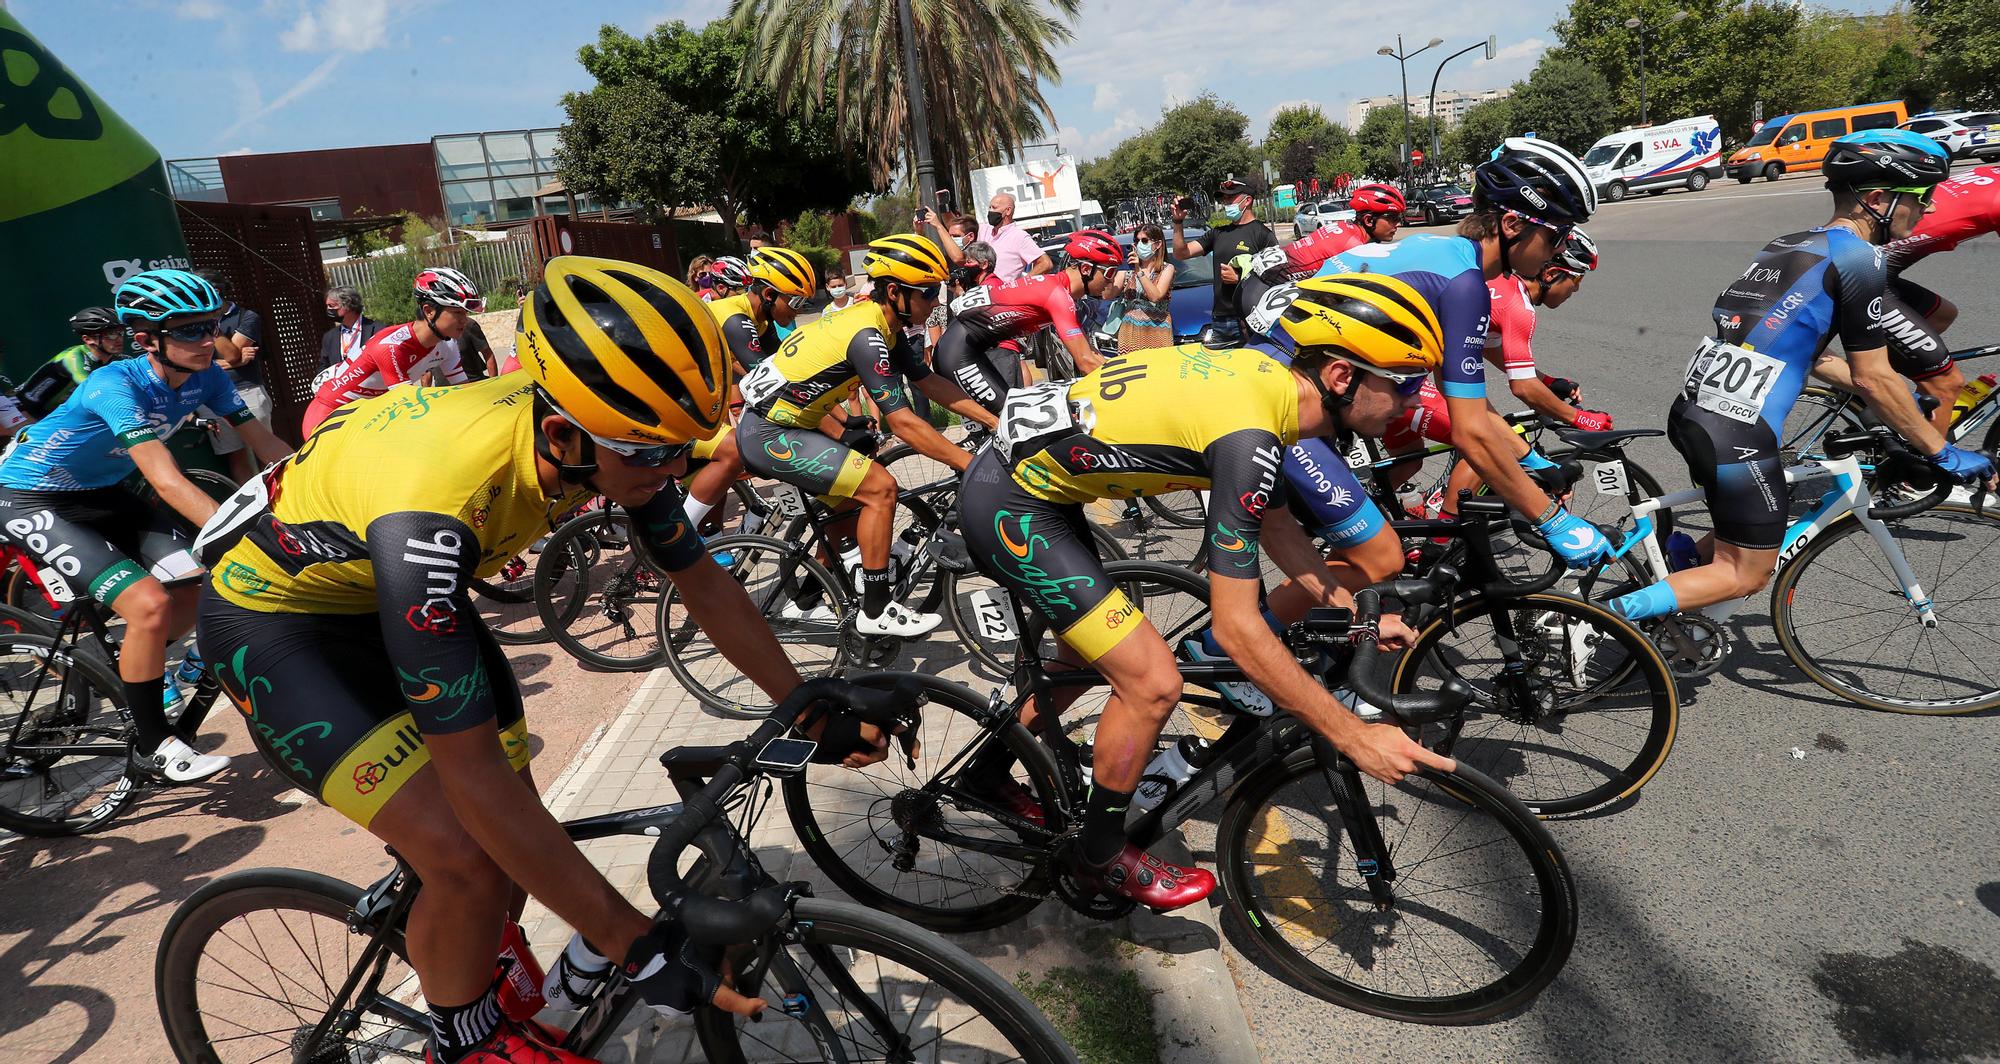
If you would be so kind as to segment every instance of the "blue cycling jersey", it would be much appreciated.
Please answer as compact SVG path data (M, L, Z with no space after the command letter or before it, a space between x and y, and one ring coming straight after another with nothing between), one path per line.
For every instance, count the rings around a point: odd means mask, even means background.
M1362 486L1354 470L1345 457L1326 438L1306 438L1287 449L1280 471L1289 489L1285 496L1287 507L1310 533L1336 548L1353 547L1372 538L1388 525L1384 516ZM1269 339L1258 338L1246 345L1247 349L1260 351L1289 367L1293 355Z
M1747 424L1759 419L1776 433L1802 390L1811 366L1837 333L1846 352L1883 348L1886 342L1882 319L1887 276L1884 252L1846 228L1833 226L1787 235L1770 242L1747 269L1720 294L1713 310L1718 340L1741 350L1698 355L1684 386L1684 395L1703 411Z
M236 425L253 419L222 367L214 365L192 376L178 389L170 389L154 370L150 358L142 356L114 362L95 371L49 416L24 431L0 463L0 486L23 491L80 491L116 485L135 470L127 449L140 443L168 438L181 422L203 405Z
M1326 261L1318 275L1348 272L1373 272L1397 277L1420 292L1436 313L1444 335L1443 362L1438 374L1439 387L1448 399L1483 399L1485 395L1485 340L1491 315L1492 298L1487 286L1478 242L1460 236L1416 235L1391 243L1361 244Z

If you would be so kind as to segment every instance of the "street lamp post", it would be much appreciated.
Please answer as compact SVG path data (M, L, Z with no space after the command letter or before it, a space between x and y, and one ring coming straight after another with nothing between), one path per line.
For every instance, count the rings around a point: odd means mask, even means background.
M1404 129L1401 164L1404 183L1409 184L1410 168L1410 121L1406 65L1407 60L1443 43L1441 38L1432 38L1428 44L1414 52L1404 53L1402 39L1399 33L1394 50L1386 46L1379 48L1377 54L1396 58L1401 76L1403 121Z
M1641 97L1641 126L1649 125L1649 119L1645 59L1645 41L1647 32L1656 32L1663 27L1680 21L1689 16L1687 10L1678 10L1663 23L1657 26L1646 26L1638 17L1629 17L1623 22L1626 28L1637 31L1639 46L1639 66Z
M1436 121L1436 102L1437 88L1443 67L1453 59L1482 46L1481 44L1474 44L1449 55L1439 63L1434 76L1429 96L1429 115L1428 120L1431 137L1431 159L1438 159L1440 150L1438 127ZM1483 44L1486 59L1490 61L1495 57L1497 37L1490 35Z
M925 82L919 62L910 0L896 0L901 40L904 74L910 114L910 133L913 143L919 207L934 203L937 182L929 135Z

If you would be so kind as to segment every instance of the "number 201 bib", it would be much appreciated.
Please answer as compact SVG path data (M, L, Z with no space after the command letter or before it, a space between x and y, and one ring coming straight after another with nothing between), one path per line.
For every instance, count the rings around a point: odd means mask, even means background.
M1756 423L1760 417L1764 401L1781 378L1785 366L1779 359L1705 337L1689 365L1683 393L1691 396L1697 407L1746 424Z

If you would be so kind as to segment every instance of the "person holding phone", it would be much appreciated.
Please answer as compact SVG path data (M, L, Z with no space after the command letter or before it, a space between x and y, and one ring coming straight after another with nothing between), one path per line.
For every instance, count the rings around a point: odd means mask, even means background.
M1119 353L1173 346L1174 338L1169 304L1176 268L1169 259L1163 229L1156 223L1145 223L1136 231L1132 255L1132 291L1125 299L1123 316L1118 329Z
M1184 224L1193 205L1185 195L1177 200L1171 213L1174 257L1182 260L1210 254L1216 280L1211 318L1217 323L1232 323L1241 331L1242 310L1237 301L1240 278L1231 261L1240 255L1251 255L1278 244L1275 234L1254 215L1254 188L1249 182L1227 177L1217 187L1217 209L1227 220L1226 224L1209 230L1197 241L1185 239Z
M1032 236L1014 222L1015 198L1011 193L1000 192L991 197L985 219L978 232L978 238L993 247L996 256L994 273L1003 284L1025 275L1039 275L1051 272L1054 268L1052 261L1041 249Z

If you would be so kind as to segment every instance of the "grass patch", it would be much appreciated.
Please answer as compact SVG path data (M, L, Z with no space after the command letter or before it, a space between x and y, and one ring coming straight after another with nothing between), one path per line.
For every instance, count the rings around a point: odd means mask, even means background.
M1050 1020L1074 1048L1083 1064L1155 1064L1159 1061L1151 997L1131 970L1095 964L1085 968L1056 967L1037 983L1025 972L1016 979L1017 986Z

